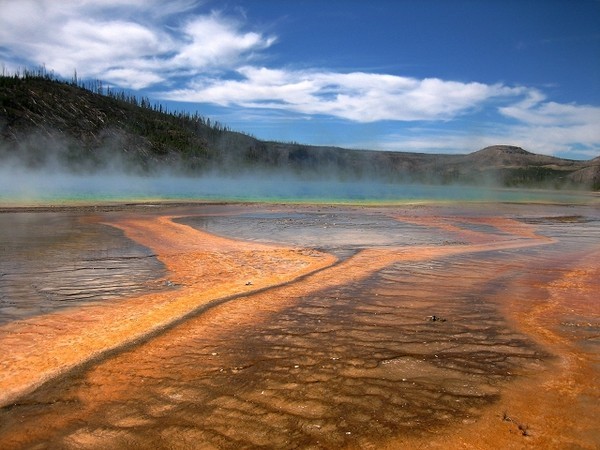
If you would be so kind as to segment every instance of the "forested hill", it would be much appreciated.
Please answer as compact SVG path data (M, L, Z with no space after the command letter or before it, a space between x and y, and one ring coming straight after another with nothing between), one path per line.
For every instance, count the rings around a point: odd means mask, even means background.
M600 157L590 161L575 161L534 154L513 146L494 146L466 155L445 155L357 150L262 141L243 133L231 131L227 127L195 114L165 111L161 105L102 87L99 82L84 86L76 81L64 82L42 74L26 74L22 76L0 76L0 164L18 164L33 168L61 168L77 172L92 172L102 170L119 170L138 173L151 173L165 170L185 173L191 175L214 171L233 173L259 170L277 172L287 171L309 178L374 179L391 182L494 184L501 186L564 187L600 190Z

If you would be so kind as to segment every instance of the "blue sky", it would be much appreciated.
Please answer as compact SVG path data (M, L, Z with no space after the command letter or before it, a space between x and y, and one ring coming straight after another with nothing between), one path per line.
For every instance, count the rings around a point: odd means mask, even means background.
M48 70L70 79L76 69L80 78L99 79L112 86L130 89L176 109L194 111L262 139L358 148L435 153L468 153L493 144L515 144L533 152L584 160L600 155L600 1L594 0L398 0L346 1L286 0L167 1L153 0L2 0L0 7L0 62L7 71L44 64Z

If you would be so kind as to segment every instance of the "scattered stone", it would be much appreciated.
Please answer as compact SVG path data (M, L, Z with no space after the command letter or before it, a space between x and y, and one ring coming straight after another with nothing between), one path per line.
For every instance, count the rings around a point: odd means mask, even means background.
M428 316L428 319L433 322L444 322L447 320L444 318L442 318L438 316L434 315L430 316Z

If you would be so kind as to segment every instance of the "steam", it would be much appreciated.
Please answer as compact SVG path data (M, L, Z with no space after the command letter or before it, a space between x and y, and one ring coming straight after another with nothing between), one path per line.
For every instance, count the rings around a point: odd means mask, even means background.
M336 180L320 181L308 181L292 175L275 175L265 172L246 173L235 175L215 172L196 177L167 174L162 174L149 176L121 173L76 174L64 172L52 172L12 168L0 170L0 202L8 203L14 202L49 203L68 201L80 201L84 202L107 201L197 200L234 201L303 201L334 201L392 199L407 196L399 192L399 187L382 183L360 182L344 182ZM419 196L415 187L409 197Z
M128 153L126 140L117 133L100 136L102 143L91 150L82 150L80 145L54 132L38 133L24 137L11 146L0 147L0 205L39 204L118 202L197 200L222 201L267 201L356 202L493 201L562 201L572 203L581 201L583 194L536 191L499 189L491 185L484 187L452 185L436 186L434 179L426 180L431 184L403 184L376 179L366 166L361 177L326 164L304 171L278 168L257 168L232 160L220 166L209 166L201 173L186 171L185 161L151 161L145 167L139 158L139 153Z
M164 173L150 176L110 172L83 174L3 166L0 170L0 205L39 204L52 205L72 202L90 204L102 202L137 202L201 200L222 201L321 202L325 203L348 202L393 202L470 201L552 202L577 203L591 200L582 193L466 187L462 186L409 185L365 181L308 180L290 174L284 175L261 172L237 174L210 173L195 177Z

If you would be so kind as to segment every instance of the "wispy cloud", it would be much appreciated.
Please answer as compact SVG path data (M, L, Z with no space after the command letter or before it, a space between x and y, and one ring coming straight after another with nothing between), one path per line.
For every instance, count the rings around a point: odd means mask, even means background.
M459 127L441 130L435 127L414 129L404 129L400 132L383 134L374 139L361 142L347 142L340 145L358 148L374 148L395 151L411 151L429 153L464 153L495 144L505 144L516 145L536 153L579 159L589 159L598 156L600 148L600 131L597 125L600 121L600 109L588 106L578 107L574 105L548 105L544 103L538 106L542 111L528 122L517 120L512 123L506 123L499 121L481 124L475 130L463 129ZM544 111L549 110L562 109L565 108L564 123L560 118L552 119L552 114L546 116Z
M392 151L399 151L442 154L451 153L467 153L491 145L506 143L512 143L512 140L504 140L507 136L502 132L494 131L469 131L457 129L440 130L434 126L430 127L410 127L398 132L391 132L380 136L375 140L365 140L361 142L346 142L341 145L353 148L374 149Z
M530 90L526 98L509 106L499 108L499 112L508 118L515 119L516 123L508 128L514 139L519 139L525 146L539 152L552 154L567 153L571 147L577 147L581 153L591 156L597 155L600 144L600 107L588 105L564 104L546 100L545 95L535 90Z

